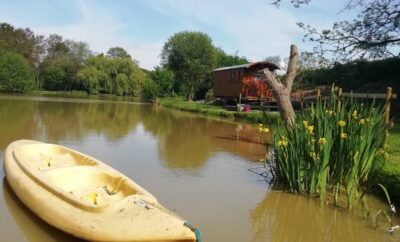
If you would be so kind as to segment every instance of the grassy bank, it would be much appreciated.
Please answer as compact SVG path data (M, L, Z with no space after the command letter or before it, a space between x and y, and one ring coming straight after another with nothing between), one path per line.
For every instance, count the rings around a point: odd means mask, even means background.
M222 117L235 120L239 120L254 123L263 123L272 124L276 122L279 116L278 112L267 112L265 113L257 111L253 112L243 112L229 111L220 106L214 105L210 105L203 103L193 102L189 102L179 98L163 98L159 100L161 105L165 107L186 111L198 113L208 116L215 116Z
M36 90L26 94L30 95L34 95L49 96L58 96L77 97L85 97L90 95L85 91L79 91L75 90L71 91L52 91L40 90Z
M388 139L388 146L389 144L388 153L388 161L380 168L375 171L372 175L373 183L380 183L386 187L392 199L398 208L400 205L400 122L396 122L394 127L390 131L390 135ZM382 193L380 189L376 189L377 193ZM385 194L379 194L383 196Z

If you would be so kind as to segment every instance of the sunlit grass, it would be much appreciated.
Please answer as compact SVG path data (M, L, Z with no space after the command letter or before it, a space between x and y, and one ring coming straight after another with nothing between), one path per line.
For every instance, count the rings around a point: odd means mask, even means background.
M181 110L186 111L198 113L209 116L214 116L223 117L231 119L241 120L254 123L266 123L271 124L276 122L279 116L278 112L265 112L265 113L257 111L255 112L243 112L229 111L223 108L222 106L205 104L205 103L194 102L190 102L179 98L161 98L160 101L161 105L167 107Z
M394 126L391 130L390 128L390 134L388 138L388 145L389 145L388 149L389 157L389 161L400 166L400 122L396 122L395 121Z

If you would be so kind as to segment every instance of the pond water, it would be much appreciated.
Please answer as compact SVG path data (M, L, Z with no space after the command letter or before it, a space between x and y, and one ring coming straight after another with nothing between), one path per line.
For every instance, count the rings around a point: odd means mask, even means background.
M372 227L370 220L363 220L357 211L350 213L327 206L320 206L318 201L277 191L273 191L261 177L249 172L249 168L260 167L258 160L265 156L265 148L260 143L260 138L252 125L205 118L197 115L167 109L151 105L117 101L36 97L0 96L0 153L1 157L8 144L16 139L32 139L64 145L90 155L112 166L134 180L158 198L161 203L189 221L200 229L205 242L236 241L240 242L255 241L305 241L399 241L400 237L386 232L388 225L383 218L379 219L381 226L376 229ZM1 241L80 241L44 223L27 209L18 199L10 188L1 169L0 176L2 183L0 195L0 227ZM377 210L386 206L372 198L370 201ZM269 141L271 137L264 137L264 141Z

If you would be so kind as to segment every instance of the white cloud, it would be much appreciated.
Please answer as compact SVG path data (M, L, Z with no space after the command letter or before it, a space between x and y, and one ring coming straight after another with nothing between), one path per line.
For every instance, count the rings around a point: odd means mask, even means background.
M289 47L295 40L295 36L301 35L295 24L297 21L291 14L282 9L277 9L269 4L268 1L254 1L250 2L236 1L215 1L211 0L195 1L174 0L152 1L151 6L160 13L176 19L180 22L186 21L187 27L194 26L198 30L207 32L214 40L216 45L231 52L239 51L239 55L244 55L253 60L259 60L271 55L277 55L286 56L289 52ZM217 38L200 26L206 26L224 34L228 39Z
M66 39L70 39L87 42L92 50L96 52L106 52L110 47L119 46L127 50L130 54L132 56L139 61L141 67L148 69L151 69L159 63L159 56L163 43L158 41L152 42L142 42L137 40L120 37L122 32L127 30L127 25L117 20L108 12L103 9L87 5L83 2L79 2L79 7L81 16L81 20L75 23L61 26L43 27L39 27L33 28L35 32L47 35L55 33L61 35Z

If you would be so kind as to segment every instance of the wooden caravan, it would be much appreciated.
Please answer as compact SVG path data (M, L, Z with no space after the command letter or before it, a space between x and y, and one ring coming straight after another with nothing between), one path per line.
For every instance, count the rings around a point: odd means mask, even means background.
M214 70L214 96L218 98L237 99L241 96L242 99L254 101L254 100L267 99L271 99L273 98L271 89L269 89L259 71L267 67L272 71L280 68L278 66L270 62L264 61L259 62L256 62L240 65L225 67Z

